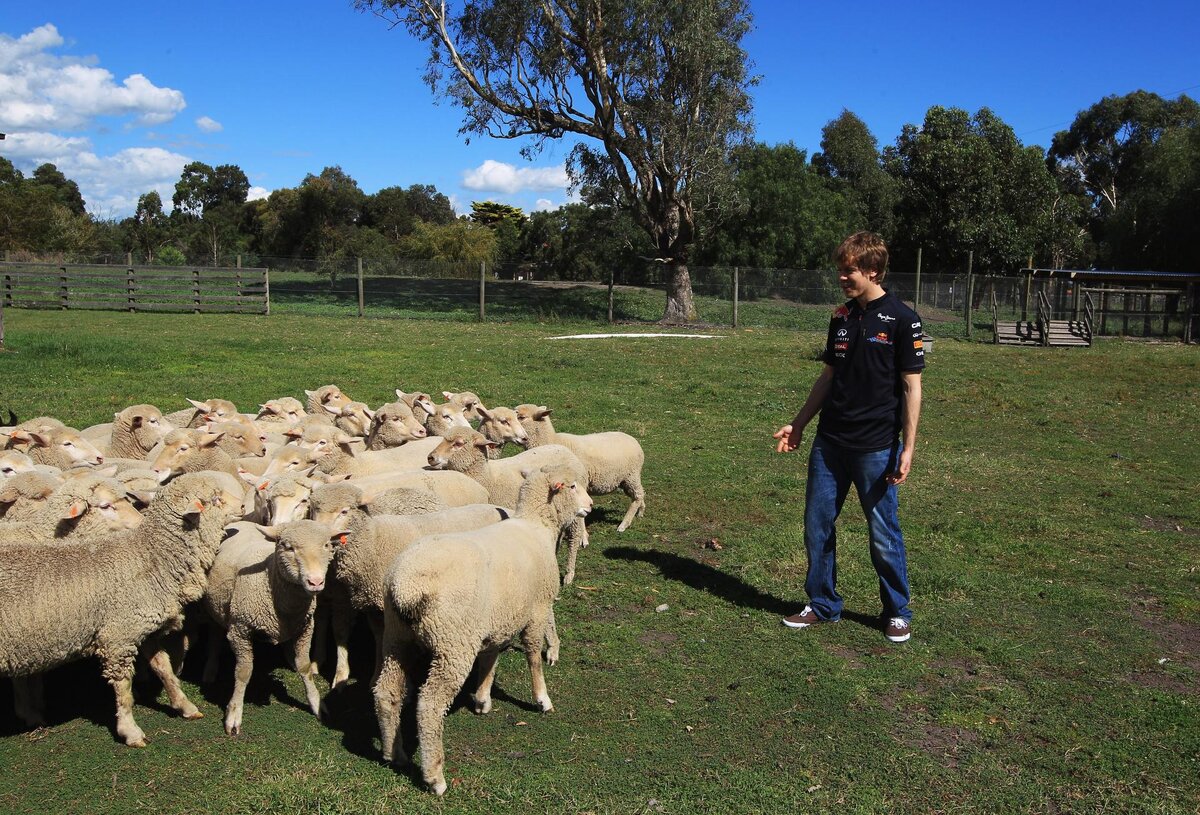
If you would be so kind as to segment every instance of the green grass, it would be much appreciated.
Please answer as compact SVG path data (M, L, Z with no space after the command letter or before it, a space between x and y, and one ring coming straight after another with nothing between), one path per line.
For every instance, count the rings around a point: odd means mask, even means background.
M803 604L803 454L775 455L770 433L794 414L816 373L827 309L778 308L781 328L713 329L722 339L546 340L551 336L598 328L559 304L544 322L468 322L314 316L279 305L271 317L7 311L7 352L0 355L0 405L24 418L50 413L82 427L136 401L181 409L185 399L224 395L243 407L331 382L372 405L389 399L393 389L474 389L488 404L547 403L562 431L624 429L646 447L647 514L618 536L624 496L600 496L576 579L557 604L564 659L547 673L555 714L533 713L524 663L512 652L501 659L496 710L483 718L452 709L445 732L450 790L441 803L378 761L364 649L355 657L355 678L325 726L300 709L301 683L265 648L248 698L244 737L227 740L220 726L230 680L211 692L195 686L198 659L185 672L186 688L208 716L190 723L169 715L154 683L142 686L136 715L152 741L148 750L127 750L113 736L112 698L91 662L58 670L49 679L51 728L26 734L13 721L7 691L0 691L0 812L218 813L569 812L615 813L956 812L1195 813L1200 799L1200 511L1192 476L1200 456L1200 354L1181 345L1106 341L1085 349L1017 349L956 340L943 322L925 377L925 406L914 473L900 495L916 612L912 641L892 647L870 623L879 605L862 522L852 498L841 522L840 588L849 606L842 624L796 633L777 620Z

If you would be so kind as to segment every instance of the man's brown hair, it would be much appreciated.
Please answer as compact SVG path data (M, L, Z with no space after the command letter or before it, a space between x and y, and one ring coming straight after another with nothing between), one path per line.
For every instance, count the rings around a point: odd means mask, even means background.
M888 263L888 251L885 243L879 235L868 231L859 231L846 238L834 252L833 259L839 268L846 266L855 266L864 273L876 272L875 281L881 284L886 274Z

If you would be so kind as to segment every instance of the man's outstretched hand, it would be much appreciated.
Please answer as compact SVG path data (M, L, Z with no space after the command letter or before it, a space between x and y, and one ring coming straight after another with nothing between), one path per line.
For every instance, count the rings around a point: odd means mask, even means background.
M776 452L783 453L793 451L799 447L802 437L802 431L795 431L791 423L782 427L773 434L773 438L779 440L776 448Z

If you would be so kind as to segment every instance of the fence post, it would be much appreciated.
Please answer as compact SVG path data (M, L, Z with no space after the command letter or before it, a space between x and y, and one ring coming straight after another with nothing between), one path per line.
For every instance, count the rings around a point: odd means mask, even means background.
M608 284L608 323L612 324L614 320L613 314L614 310L614 278L615 274L614 269L610 267L610 274Z
M732 322L733 328L737 328L739 324L739 284L740 282L739 267L735 266L733 270L733 309Z
M126 256L126 266L132 266L132 253L127 251Z
M0 300L0 352L5 351L4 338L4 314L5 312L3 300ZM1185 329L1185 336L1186 334L1186 327Z
M265 267L263 271L265 305L265 315L270 316L270 292L269 267Z
M1187 304L1183 327L1183 342L1189 345L1192 341L1192 326L1193 320L1196 314L1196 298L1197 288L1195 284L1189 284L1186 291L1187 300Z
M481 262L480 266L479 289L479 321L482 322L485 320L485 290L486 268L486 262Z
M192 270L193 280L192 292L193 294L193 313L200 314L200 275L198 267Z
M136 312L136 298L135 293L136 285L135 274L132 266L127 268L127 307L129 312Z
M236 255L236 290L235 313L241 313L243 304L243 291L241 271L242 267L242 256L240 253Z
M66 267L61 267L62 274L60 276L60 308L64 310L68 309L69 287Z
M357 257L357 285L358 307L358 315L361 319L364 315L364 290L363 267L363 261L361 257Z
M916 267L916 276L915 287L916 289L914 301L914 309L919 309L921 301L921 287L920 285L921 279L923 246L918 248Z
M966 336L969 340L972 335L972 317L971 313L972 309L973 289L973 249L968 254L968 263L964 304L964 317L966 325Z

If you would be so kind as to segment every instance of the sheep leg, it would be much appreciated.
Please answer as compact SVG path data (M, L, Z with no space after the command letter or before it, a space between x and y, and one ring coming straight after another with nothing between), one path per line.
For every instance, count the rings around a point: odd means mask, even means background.
M474 663L473 656L479 652L478 643L468 651L451 654L435 654L430 667L428 678L418 694L417 709L417 723L420 748L423 779L438 796L443 795L447 787L444 774L444 747L443 742L445 715L454 698L469 676Z
M379 616L377 612L367 612L368 623L375 641L375 663L374 672L372 678L372 687L377 682L382 668L383 650L383 640L384 632L383 619Z
M480 674L480 680L472 697L473 709L476 714L485 714L490 712L492 708L491 691L495 677L496 666L500 651L497 646L483 651L477 658L475 668Z
M314 715L321 717L321 704L319 692L314 680L316 675L316 665L311 660L311 640L313 628L313 619L309 617L304 629L295 641L293 657L295 668L304 685L306 696L310 709Z
M222 640L218 635L218 630L211 630L208 638L207 653L205 667L201 680L202 683L208 685L216 681L219 668L220 655Z
M551 666L556 664L559 658L560 646L560 641L557 632L555 616L551 607L548 617L546 631L546 641L547 647L544 655L545 663Z
M347 591L338 584L335 584L325 591L330 594L331 627L336 649L336 662L334 675L331 684L331 690L346 682L349 678L350 672L348 656L348 645L352 629L354 614Z
M134 719L132 711L133 705L132 681L137 653L137 646L131 643L114 654L103 653L99 654L102 664L102 673L114 691L116 706L116 731L129 747L145 747L147 743L145 735Z
M525 650L531 678L533 694L542 712L550 712L554 709L549 695L544 676L541 647L548 633L547 615L543 615L529 624L521 634L522 642Z
M26 676L16 676L12 678L14 697L14 713L27 727L34 728L45 727L43 689L42 674L33 674Z
M620 486L627 496L632 500L622 521L617 528L617 532L623 532L629 527L635 517L639 517L644 514L645 502L645 493L640 481L640 476L635 476L622 482Z
M566 572L563 577L563 585L569 585L574 581L577 557L580 548L587 545L587 534L583 519L577 517L568 528L565 536L568 546Z
M253 671L253 651L250 631L243 632L231 627L228 633L228 638L235 655L235 681L230 701L227 707L225 721L225 730L228 736L240 735L245 691Z
M148 661L151 668L161 681L167 694L170 705L184 718L189 720L202 718L204 714L193 704L183 691L177 676L173 670L169 652L163 647L158 647Z
M399 629L405 624L396 622L389 618L384 621L379 661L380 669L373 686L376 715L380 733L383 760L401 766L408 763L409 759L399 742L402 707L408 695L408 673L405 663L411 638L405 637Z

